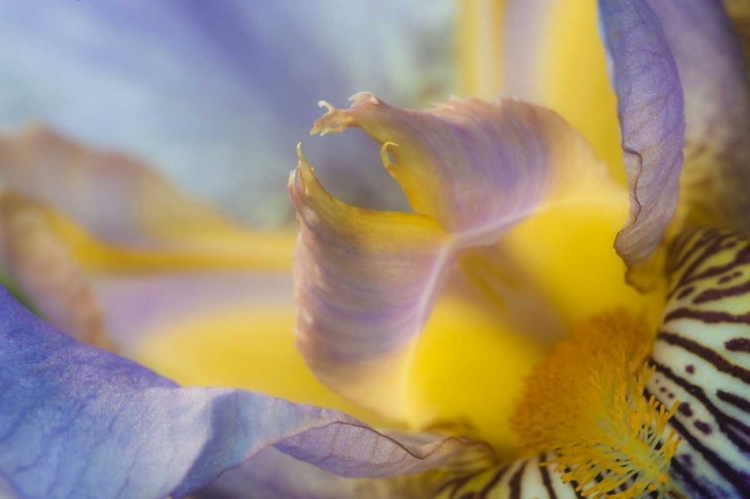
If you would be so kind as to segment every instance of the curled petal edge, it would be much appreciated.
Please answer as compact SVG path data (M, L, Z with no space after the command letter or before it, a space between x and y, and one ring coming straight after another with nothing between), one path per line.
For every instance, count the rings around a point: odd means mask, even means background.
M301 228L294 265L298 341L301 351L318 378L338 392L394 419L403 419L409 402L405 386L413 348L452 263L464 249L496 242L506 231L530 216L550 208L585 202L607 203L616 186L587 143L555 113L546 109L503 97L490 104L476 99L455 99L426 111L405 110L390 106L367 92L355 95L350 109L338 109L322 102L327 111L315 124L311 133L340 132L348 128L360 128L380 144L384 167L401 185L415 213L378 212L349 206L327 193L300 151L298 168L291 174L289 188Z

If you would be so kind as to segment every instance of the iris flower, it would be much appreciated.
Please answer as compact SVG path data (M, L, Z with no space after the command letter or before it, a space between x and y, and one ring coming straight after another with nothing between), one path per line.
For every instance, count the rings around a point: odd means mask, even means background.
M730 20L719 1L599 1L599 20L617 105L627 189L611 177L607 144L590 144L574 127L549 108L502 96L492 101L458 97L423 112L393 107L369 93L356 94L348 110L328 104L311 131L322 134L358 127L380 145L382 162L404 191L412 211L378 211L348 205L327 192L302 153L288 183L300 228L293 264L298 348L319 381L357 405L358 416L244 389L184 387L136 362L91 345L125 351L164 373L201 371L184 351L170 367L168 350L188 342L198 354L230 335L233 340L217 362L247 345L245 335L286 329L288 308L273 303L272 275L245 275L235 269L285 267L287 236L252 233L228 221L216 210L175 190L140 162L118 154L96 152L39 127L2 140L2 258L9 280L48 323L3 292L0 340L0 493L14 497L156 497L198 495L265 497L743 497L750 488L750 421L746 269L748 262L746 173L749 122L747 66ZM253 314L235 315L230 291L253 281L267 282ZM214 304L220 311L206 320L190 314L179 332L145 335L169 321L171 312ZM285 365L262 371L263 351L243 368L264 378L284 376ZM289 397L344 407L335 399L316 394L320 387L300 374L310 392ZM223 269L225 287L207 290L210 275ZM579 114L570 113L590 140L596 133ZM616 116L594 110L606 126Z

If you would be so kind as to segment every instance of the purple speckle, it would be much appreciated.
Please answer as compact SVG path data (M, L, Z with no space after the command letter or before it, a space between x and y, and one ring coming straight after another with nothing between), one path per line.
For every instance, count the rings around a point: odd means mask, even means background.
M695 370L694 366L692 365L687 365L685 369L687 373L692 374L694 374Z
M711 434L712 433L712 429L710 425L709 424L702 421L697 420L694 422L694 426L703 433L707 435Z
M684 454L680 456L680 459L685 466L692 467L693 465L693 460L691 455L689 454Z
M681 403L678 409L680 413L688 417L692 416L693 414L692 410L689 404L687 403Z

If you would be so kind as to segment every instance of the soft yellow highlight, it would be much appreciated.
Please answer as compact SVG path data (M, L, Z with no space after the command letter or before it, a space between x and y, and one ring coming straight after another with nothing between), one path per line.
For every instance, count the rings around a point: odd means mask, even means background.
M623 277L626 269L624 264L613 248L613 242L626 217L629 199L627 191L613 184L599 186L599 198L582 199L580 203L558 206L529 218L506 235L497 245L497 252L504 257L493 262L485 260L484 269L500 266L498 260L503 261L508 272L512 272L506 279L482 273L482 267L474 268L469 274L476 279L494 279L505 282L509 291L506 296L512 300L514 296L523 296L522 290L530 289L540 300L557 313L562 326L566 329L592 316L612 308L612 304L647 315L648 326L655 329L660 322L665 298L664 283L647 294L640 293L626 283Z
M57 237L70 248L71 253L84 269L96 272L152 272L191 269L219 270L237 268L288 271L291 267L292 256L296 242L296 234L290 230L271 232L253 232L219 227L188 237L166 241L157 240L143 247L108 244L95 238L77 223L59 212L49 208L44 210L50 226Z
M459 296L447 294L436 304L414 352L411 376L409 380L410 409L408 419L411 427L418 428L432 427L446 432L472 436L490 443L501 455L510 456L518 444L517 437L511 432L504 416L512 412L523 388L523 380L531 371L531 367L542 358L543 350L537 343L504 324L500 316L478 306Z
M624 499L638 498L653 491L666 498L671 488L668 470L680 440L672 430L667 432L666 424L679 406L677 401L669 411L653 397L646 399L643 392L653 370L645 362L653 344L654 335L642 319L621 310L593 318L572 331L570 337L556 344L551 352L528 379L523 398L510 422L530 455L552 450L557 456L551 460L565 482L576 481L583 496L594 498L606 496ZM626 491L613 493L622 483L631 483ZM605 478L597 484L594 479L600 474Z
M293 401L341 410L380 427L385 423L366 411L344 400L317 381L295 347L294 327L295 321L292 303L286 305L266 306L261 309L249 307L212 310L191 316L160 326L158 331L150 331L133 352L128 352L130 357L163 375L187 386L217 386L243 388L286 398Z
M596 1L592 0L562 0L554 4L543 21L547 27L541 53L533 55L540 64L541 88L540 102L558 112L590 141L599 157L608 164L613 177L624 184L625 177L617 116L617 100L608 80L605 50L598 33Z
M479 97L486 100L493 100L502 89L503 63L503 28L505 4L504 0L465 0L459 3L456 38L457 43L456 52L459 80L460 95Z

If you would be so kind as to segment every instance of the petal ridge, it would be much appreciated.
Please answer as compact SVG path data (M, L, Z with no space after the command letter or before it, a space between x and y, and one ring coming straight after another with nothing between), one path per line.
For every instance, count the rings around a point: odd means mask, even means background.
M645 1L621 2L613 0L599 0L601 30L610 61L610 76L618 98L618 114L621 130L621 141L631 198L630 216L625 226L616 238L615 248L628 265L643 264L660 242L677 206L685 126L683 108L683 96L676 64L658 18Z

